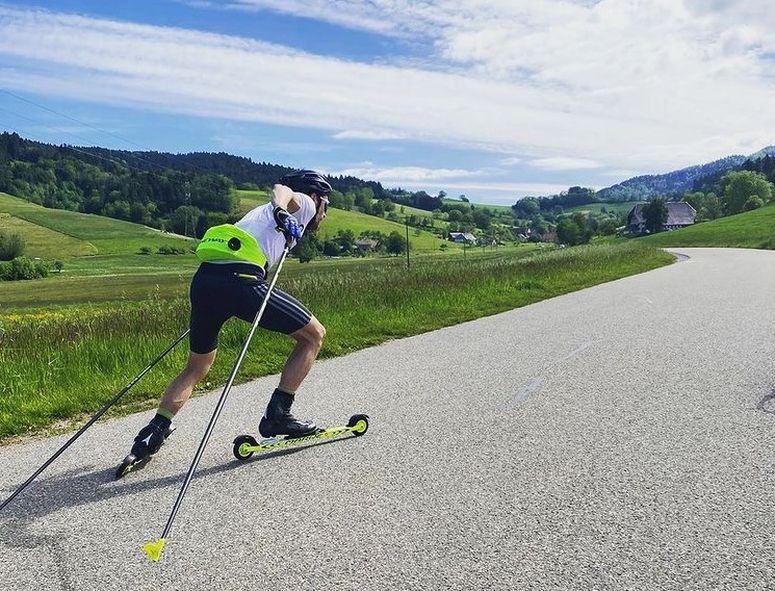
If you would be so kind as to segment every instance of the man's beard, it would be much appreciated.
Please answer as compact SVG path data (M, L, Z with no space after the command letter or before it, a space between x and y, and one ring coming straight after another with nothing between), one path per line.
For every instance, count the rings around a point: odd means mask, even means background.
M320 221L315 217L308 223L305 229L305 233L314 233L318 228L320 224Z

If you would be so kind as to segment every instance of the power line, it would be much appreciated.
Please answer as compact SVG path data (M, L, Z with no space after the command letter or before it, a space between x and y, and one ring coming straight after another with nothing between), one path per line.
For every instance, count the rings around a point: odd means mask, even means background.
M145 174L156 174L151 171L133 167L124 161L114 159L94 153L88 152L66 144L62 144L59 146L53 146L58 148L70 150L94 158L106 161ZM29 138L35 135L5 122L0 121L4 127L11 130L20 135L26 136ZM34 122L35 121L25 117L27 119ZM10 112L5 109L1 109L7 112ZM31 140L35 142L39 140Z
M108 161L125 166L131 169L139 172L153 174L152 171L148 171L138 168L133 167L124 161L114 160L108 157L76 148L68 144L61 144L57 147L68 149L96 158ZM19 117L37 125L41 122L27 116L0 106L0 111L3 111L15 117ZM4 124L7 127L19 133L20 132L31 138L34 134L18 129L14 129L12 125ZM74 132L62 132L80 138L88 142L84 137ZM161 166L156 164L149 161L149 163L157 166ZM135 157L130 152L129 154Z
M76 118L14 93L4 88L0 88L0 92L4 93L19 100L51 113L69 120L96 131L107 135L140 149L142 152L152 152L154 151L112 132L103 129L80 120ZM174 163L171 158L163 152L155 152L169 161L174 165L167 167L139 156L131 151L123 151L130 157L162 170L169 168L175 169ZM189 162L188 167L205 174L214 174L210 171ZM15 114L34 122L34 120L19 114ZM94 147L98 150L107 150L107 148ZM142 172L153 172L139 169L133 169ZM68 132L72 135L78 135L71 132ZM87 151L82 153L90 154Z
M51 108L16 94L4 88L0 88L0 92L5 93L17 99L54 114L62 117L99 132L113 137L136 147L143 151L151 151L138 144L116 134L79 120L71 116L53 109Z
M142 173L155 174L152 170L147 170L133 167L125 161L115 160L100 154L78 149L67 144L60 144L58 147L69 149L96 158L116 163ZM0 107L0 111L3 111L15 117L19 117L37 125L42 122L3 107ZM157 167L164 170L166 169L162 165L146 160L130 152L125 153L131 157ZM11 129L30 138L35 134L18 129L11 125L4 124ZM85 137L71 131L61 132L79 138L87 143L89 143ZM96 148L100 151L104 148ZM32 140L36 142L41 140Z

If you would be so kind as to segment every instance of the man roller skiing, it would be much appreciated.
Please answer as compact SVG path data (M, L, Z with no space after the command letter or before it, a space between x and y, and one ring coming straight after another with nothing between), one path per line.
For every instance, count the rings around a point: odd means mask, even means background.
M134 467L141 465L157 452L173 430L172 419L188 400L196 384L206 376L216 357L218 335L224 322L234 316L252 323L268 291L266 276L269 269L279 261L286 246L296 243L304 232L313 232L325 218L331 186L319 173L309 170L299 170L286 175L274 186L271 203L253 209L234 225L226 224L208 229L197 248L197 256L202 262L191 281L190 351L187 365L164 392L155 416L136 436L130 453L115 474L120 478ZM290 412L295 395L317 356L325 336L325 328L306 307L293 297L274 287L259 325L266 329L287 334L297 342L284 366L278 386L272 394L264 414L259 423L259 432L264 437L278 436L301 437L320 431L312 421L298 420Z

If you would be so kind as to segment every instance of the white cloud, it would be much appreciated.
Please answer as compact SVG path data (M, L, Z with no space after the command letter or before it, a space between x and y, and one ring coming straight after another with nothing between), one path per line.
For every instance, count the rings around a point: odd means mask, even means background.
M372 140L376 141L383 140L395 140L405 138L400 134L388 131L374 130L346 130L341 132L335 133L332 137L339 140L347 140L351 139L362 140Z
M439 181L449 179L457 179L484 175L486 171L476 170L414 167L410 166L402 167L379 167L370 162L362 165L337 171L331 174L366 178L377 181L400 181L404 183L413 182Z
M633 170L614 169L606 172L601 176L605 177L617 179L620 181L624 179L628 179L633 177L638 176L643 173Z
M445 183L440 187L445 190L452 190L464 192L479 192L484 194L491 193L507 193L513 197L520 197L528 195L534 195L532 196L557 194L569 188L565 184L539 183L516 182L488 183L476 183L453 182L449 183ZM424 186L431 186L431 183L425 183ZM513 204L514 199L510 200Z
M327 172L332 175L354 176L377 181L389 188L401 188L409 190L424 190L434 195L442 190L450 194L476 194L486 197L487 202L494 203L512 204L519 198L528 195L546 195L555 194L567 189L566 185L548 183L508 182L489 181L488 178L496 175L493 171L481 169L474 170L413 167L380 167L369 161L358 166Z
M592 160L580 158L564 157L551 157L532 160L530 164L535 167L543 170L554 171L559 171L582 170L600 168L601 164Z
M433 70L412 66L360 63L308 54L291 48L244 38L53 13L0 7L0 54L12 67L1 72L7 88L207 117L319 128L340 140L401 138L494 151L544 163L545 170L558 170L557 154L582 155L589 164L563 170L590 169L593 162L611 168L664 171L737 152L746 154L774 141L775 110L765 108L775 95L773 60L766 57L775 48L775 18L762 2L678 0L602 0L598 2L487 0L440 0L419 3L408 0L309 0L242 0L224 5L275 10L384 34L433 40L437 54L426 58ZM385 93L385 88L401 88L403 92Z
M440 19L445 20L445 9L436 10L429 2L423 4L406 0L367 2L360 0L229 0L225 2L196 2L200 6L206 3L210 8L249 11L270 10L281 13L327 22L348 28L373 32L392 37L405 37L411 34L423 34L430 22L435 22ZM414 15L413 18L401 18L403 16ZM185 2L193 6L192 0Z

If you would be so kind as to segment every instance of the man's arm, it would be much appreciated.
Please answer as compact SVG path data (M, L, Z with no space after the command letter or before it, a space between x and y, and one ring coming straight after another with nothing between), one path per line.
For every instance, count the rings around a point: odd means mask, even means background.
M297 220L292 214L300 209L293 192L289 187L279 184L275 184L273 188L273 196L272 201L274 218L277 224L277 229L283 232L289 245L293 239L298 241L301 238L302 230Z
M297 201L293 191L287 186L280 184L274 184L273 191L272 203L275 208L279 207L291 213L294 213L300 209L300 205Z

